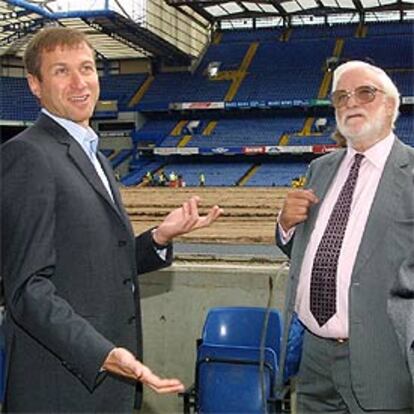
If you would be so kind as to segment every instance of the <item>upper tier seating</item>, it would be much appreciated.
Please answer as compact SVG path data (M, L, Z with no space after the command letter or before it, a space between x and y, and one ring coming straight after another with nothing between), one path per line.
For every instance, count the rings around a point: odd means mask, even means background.
M223 101L231 81L226 81L210 80L206 73L206 68L210 62L221 62L220 71L233 70L238 69L249 47L248 43L240 44L228 44L210 45L197 70L194 75L187 72L165 73L157 74L150 88L136 107L139 109L144 109L156 106L160 108L168 109L168 103L177 102L218 101Z
M301 26L294 26L291 33L290 40L303 39L329 38L348 37L353 37L357 29L357 24L338 24L330 26L323 25Z
M129 110L128 106L129 102L141 85L149 75L145 74L122 74L117 75L101 76L100 81L101 89L100 100L114 100L118 101L118 111L125 111Z
M334 39L323 39L318 41L308 40L284 43L280 42L264 43L260 45L250 66L248 75L244 80L235 98L236 101L251 100L259 100L308 99L317 98L320 85L323 78L323 70L326 58L332 54L335 43Z
M223 101L229 85L229 81L210 81L205 76L197 75L192 76L189 72L180 72L176 73L161 73L157 75L150 88L138 104L135 109L142 110L153 108L167 110L170 102L188 102L203 101L207 100L212 101Z
M196 74L202 75L210 62L221 62L220 71L234 70L238 69L248 49L250 42L244 42L246 43L234 44L223 43L217 44L211 44L207 50L203 58L201 63L198 68Z
M25 78L7 77L0 77L0 119L32 121L36 119L39 113L40 107L36 99L30 91ZM127 75L120 75L100 76L101 91L100 96L100 100L114 100L118 101L118 111L130 110L128 106L129 101L148 75L136 74L129 74Z
M380 35L390 35L407 34L413 36L414 34L414 25L412 21L405 22L394 22L391 24L383 22L371 23L367 24L368 31L367 32L368 37Z
M411 113L411 115L402 115L397 119L396 133L399 138L406 143L414 147L414 117Z
M22 121L34 121L37 117L39 113L40 107L37 100L31 92L28 86L26 78L8 77L0 77L0 119Z
M411 70L401 71L388 71L389 75L397 86L399 91L402 96L414 96L414 72L411 68Z
M360 60L373 59L376 65L384 69L395 68L413 68L414 51L412 35L398 35L392 36L388 36L375 37L359 39L347 39L344 46L342 57L345 60L351 60L356 59Z
M278 41L283 32L283 28L275 27L277 28L265 28L258 30L247 30L243 29L239 30L226 30L221 32L221 44L226 43L235 43L242 42L247 43L251 42L255 42Z

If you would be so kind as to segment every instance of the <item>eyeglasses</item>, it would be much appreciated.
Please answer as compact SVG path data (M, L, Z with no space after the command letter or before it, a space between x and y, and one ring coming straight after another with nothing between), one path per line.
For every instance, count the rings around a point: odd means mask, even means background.
M335 108L340 108L346 105L349 99L353 96L358 104L367 104L371 102L375 99L377 92L385 93L385 91L379 89L373 86L364 85L357 87L354 91L342 90L337 90L331 94L331 102Z

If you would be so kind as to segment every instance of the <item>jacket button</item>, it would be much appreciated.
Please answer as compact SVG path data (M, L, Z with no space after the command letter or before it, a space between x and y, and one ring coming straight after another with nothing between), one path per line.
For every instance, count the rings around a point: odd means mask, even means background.
M127 243L125 240L119 240L118 242L118 246L121 247L125 246Z
M134 315L128 318L128 324L132 324L133 322L136 318L136 316Z
M123 280L123 284L126 285L132 282L131 278L127 278Z

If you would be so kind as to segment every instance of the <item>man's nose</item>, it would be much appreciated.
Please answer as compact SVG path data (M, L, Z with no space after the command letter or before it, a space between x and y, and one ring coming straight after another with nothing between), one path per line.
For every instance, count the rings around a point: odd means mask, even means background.
M349 107L353 107L358 105L358 103L356 99L354 91L348 95L348 98L346 102L346 106Z
M73 71L71 75L71 85L75 88L80 89L85 87L86 86L86 82L83 76L80 72L76 71Z

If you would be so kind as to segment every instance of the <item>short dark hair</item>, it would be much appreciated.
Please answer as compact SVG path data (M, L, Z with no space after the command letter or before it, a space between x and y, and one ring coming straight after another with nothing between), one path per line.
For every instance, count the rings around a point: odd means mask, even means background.
M53 51L58 46L66 46L72 48L82 43L86 43L92 51L94 50L85 33L71 28L61 27L50 27L40 31L32 38L27 47L24 54L24 64L27 72L41 80L41 71L42 55L43 51Z

